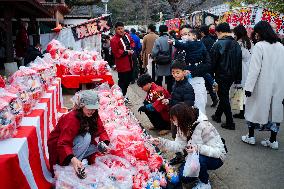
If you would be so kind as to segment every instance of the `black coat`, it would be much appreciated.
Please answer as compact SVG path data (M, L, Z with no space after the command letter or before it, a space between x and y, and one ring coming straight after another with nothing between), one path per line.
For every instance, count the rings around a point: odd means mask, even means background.
M206 48L202 42L200 41L193 41L181 42L176 40L174 45L177 49L179 52L184 51L185 57L185 61L188 66L187 69L191 71L191 73L192 77L203 77L204 74L212 72L211 71L211 65L210 56ZM200 64L196 65L194 64L201 62Z
M215 42L215 40L209 35L205 36L201 39L201 40L205 46L208 52L210 52L210 51L212 47Z
M213 46L210 52L211 58L211 63L213 71L215 74L216 79L218 79L225 80L230 79L234 81L240 81L242 77L242 53L241 48L237 41L235 41L233 37L229 36L225 36L217 41Z
M174 83L171 95L172 96L170 102L170 107L171 107L181 102L185 102L186 104L190 106L194 106L195 99L195 95L193 87L191 85L186 78L185 79L181 81L177 81Z

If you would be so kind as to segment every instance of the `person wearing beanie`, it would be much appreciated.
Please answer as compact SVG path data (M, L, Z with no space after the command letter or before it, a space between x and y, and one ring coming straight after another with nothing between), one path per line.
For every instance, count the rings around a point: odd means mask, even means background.
M53 166L57 164L61 166L66 166L70 164L74 169L77 175L80 175L83 168L82 160L89 157L93 154L97 152L104 152L107 150L106 147L111 142L103 126L98 114L99 104L98 97L97 93L92 90L84 90L86 91L81 91L75 94L73 98L74 107L68 114L62 115L53 131L50 134L47 141L49 156L49 161L52 174L54 174ZM95 138L99 137L100 142L96 142Z

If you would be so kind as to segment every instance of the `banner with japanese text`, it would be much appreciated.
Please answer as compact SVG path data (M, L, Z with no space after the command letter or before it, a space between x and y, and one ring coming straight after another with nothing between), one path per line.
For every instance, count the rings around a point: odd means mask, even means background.
M178 31L180 27L181 23L181 20L178 18L173 18L175 19L167 20L165 21L169 31L174 30L174 31Z
M242 8L226 12L223 16L222 21L228 22L231 26L231 27L235 27L240 24L241 24L248 28L253 28L255 24L259 22L260 21L266 21L270 23L275 31L279 34L280 34L284 35L284 14L283 14L269 10L265 8L253 7L244 7L246 8Z
M76 41L84 38L102 33L108 31L111 27L112 24L111 23L110 16L105 16L107 17L101 17L92 19L79 25L72 27L71 28L74 38Z

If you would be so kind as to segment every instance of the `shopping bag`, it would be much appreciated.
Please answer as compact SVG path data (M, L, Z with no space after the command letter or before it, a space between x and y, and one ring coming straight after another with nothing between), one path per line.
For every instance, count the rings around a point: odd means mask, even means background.
M147 58L148 60L147 70L149 75L152 77L152 63L153 59L151 58L150 53Z
M184 177L198 177L199 175L200 170L199 155L197 152L193 152L192 154L188 154L187 159L186 157L186 162L184 167L183 174Z
M238 85L234 85L231 89L231 93L230 97L231 107L232 110L243 110L244 98L244 94L243 94L244 92L242 88L237 86Z

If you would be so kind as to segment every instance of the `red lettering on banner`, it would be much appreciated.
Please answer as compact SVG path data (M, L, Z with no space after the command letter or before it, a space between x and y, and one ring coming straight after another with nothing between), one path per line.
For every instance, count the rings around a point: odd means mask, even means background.
M105 20L100 20L99 24L100 28L100 31L108 30L111 28L106 24L109 23Z
M87 24L87 28L90 35L93 35L97 33L98 31L97 23L95 22L93 23L91 23Z
M232 26L236 27L237 26L239 22L239 18L237 14L233 14L231 19L232 25Z
M233 12L232 14L228 15L227 22L231 24L234 28L235 27L240 24L247 26L247 25L251 25L251 13L252 13L251 9L242 9L238 12Z
M83 38L98 34L100 33L100 30L104 31L108 31L110 28L109 24L108 26L108 22L106 19L109 17L105 17L105 18L97 18L91 19L86 22L76 26L72 27L72 32L74 36L75 40L83 39ZM100 19L104 19L102 20Z
M79 39L82 38L90 36L89 35L89 34L86 27L85 26L81 26L76 28L76 32L78 36Z
M231 13L229 13L225 16L227 16L226 21L228 23L232 23L232 17Z
M282 21L279 17L275 17L277 18L274 18L274 22L276 25L276 32L279 32L279 30L283 29L284 25L283 27L283 19Z
M271 17L271 12L265 9L263 9L262 17L261 20L266 21L270 23L272 18Z
M171 30L178 30L180 28L181 20L178 18L174 18L176 19L166 20L166 24L168 28L169 32Z
M222 20L227 22L231 25L230 26L234 27L240 24L244 25L247 28L252 27L258 22L261 20L266 21L271 24L274 30L278 33L283 35L284 33L284 15L277 12L274 12L264 8L264 9L256 7L252 7L254 8L241 8L241 9L228 12L224 13ZM260 17L256 16L260 14Z
M250 21L251 15L251 10L247 9L249 10L243 10L245 11L241 12L241 17L240 24L245 25L250 25L251 23L251 19Z

